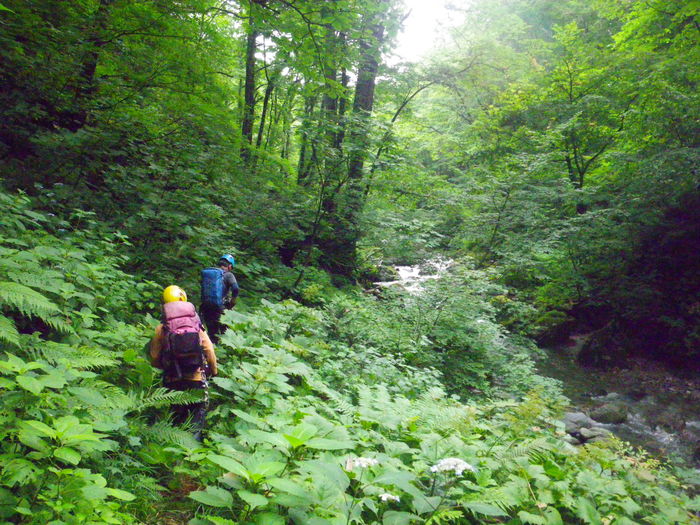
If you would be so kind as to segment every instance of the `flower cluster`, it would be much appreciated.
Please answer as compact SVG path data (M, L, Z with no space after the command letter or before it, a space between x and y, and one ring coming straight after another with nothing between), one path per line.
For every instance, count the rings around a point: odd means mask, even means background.
M400 502L400 497L389 493L383 493L379 495L380 500L383 502L393 501L396 502Z
M438 472L454 471L455 475L461 475L466 469L475 473L476 468L468 463L458 458L445 458L440 460L437 464L431 467L430 471L435 473Z
M366 468L376 465L380 462L373 458L369 458L361 457L353 458L351 457L346 460L345 466L345 470L349 472L356 468Z

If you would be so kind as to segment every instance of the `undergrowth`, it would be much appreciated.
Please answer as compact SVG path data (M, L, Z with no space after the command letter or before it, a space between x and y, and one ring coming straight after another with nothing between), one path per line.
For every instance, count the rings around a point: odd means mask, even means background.
M331 296L311 308L292 301L262 302L225 314L228 330L219 344L220 376L212 380L208 436L202 445L167 420L168 405L196 400L194 394L162 390L157 372L147 362L144 347L152 331L156 311L160 286L123 273L120 246L129 241L118 234L102 231L89 215L76 213L71 222L32 212L28 198L0 193L2 250L0 262L0 438L0 522L50 524L115 523L189 523L193 525L276 524L424 523L595 524L692 524L699 504L663 464L615 439L575 449L563 440L563 426L558 420L563 402L556 385L533 374L527 343L499 326L497 298L505 292L492 286L488 277L466 267L420 299L410 296L361 298L352 292Z

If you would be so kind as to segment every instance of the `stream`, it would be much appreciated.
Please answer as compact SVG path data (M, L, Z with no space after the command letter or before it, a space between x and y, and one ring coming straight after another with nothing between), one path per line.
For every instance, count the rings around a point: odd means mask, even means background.
M537 360L537 370L542 375L555 378L562 382L564 394L571 400L574 411L581 411L595 417L596 408L613 405L626 414L626 421L618 423L596 424L634 445L643 447L653 455L662 456L696 468L700 467L700 381L696 378L682 378L655 362L643 360L632 361L630 368L605 370L583 368L576 362L576 355L590 334L579 334L571 337L567 344L545 350L545 357Z
M606 370L588 369L577 364L576 355L591 334L577 334L572 336L566 344L544 350L544 356L536 360L537 370L541 375L561 380L564 394L572 401L571 411L595 415L597 410L612 406L623 415L624 421L616 423L594 422L595 426L605 429L633 445L642 447L653 455L665 457L687 466L700 467L700 378L681 378L657 363L648 361L632 361L630 368ZM454 261L447 259L435 259L416 266L394 266L398 279L374 283L381 287L400 287L415 295L420 294L426 281L436 279L445 274Z

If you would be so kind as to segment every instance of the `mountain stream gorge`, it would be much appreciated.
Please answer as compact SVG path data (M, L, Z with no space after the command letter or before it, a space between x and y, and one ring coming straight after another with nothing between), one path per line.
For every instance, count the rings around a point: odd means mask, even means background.
M565 344L545 349L536 362L538 371L541 375L558 379L562 384L563 392L572 403L564 417L571 443L578 444L610 432L633 445L642 447L654 456L663 457L700 470L700 379L690 377L682 377L653 361L640 360L632 362L630 368L602 370L583 367L577 361L576 357L589 334L573 334ZM400 287L413 294L420 294L424 283L438 278L448 271L453 261L445 259L437 259L420 265L410 266L394 266L398 279L374 283L381 287Z

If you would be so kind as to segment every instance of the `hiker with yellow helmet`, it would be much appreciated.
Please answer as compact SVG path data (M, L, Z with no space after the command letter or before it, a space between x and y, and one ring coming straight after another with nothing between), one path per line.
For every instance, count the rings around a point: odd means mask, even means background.
M163 370L163 383L166 388L179 391L190 390L204 390L204 398L203 402L186 405L173 405L174 423L182 423L191 418L195 428L195 438L201 440L208 403L208 388L207 377L217 375L217 361L212 342L204 329L193 304L187 301L187 296L184 290L172 284L163 290L163 321L157 326L150 344L151 364Z

